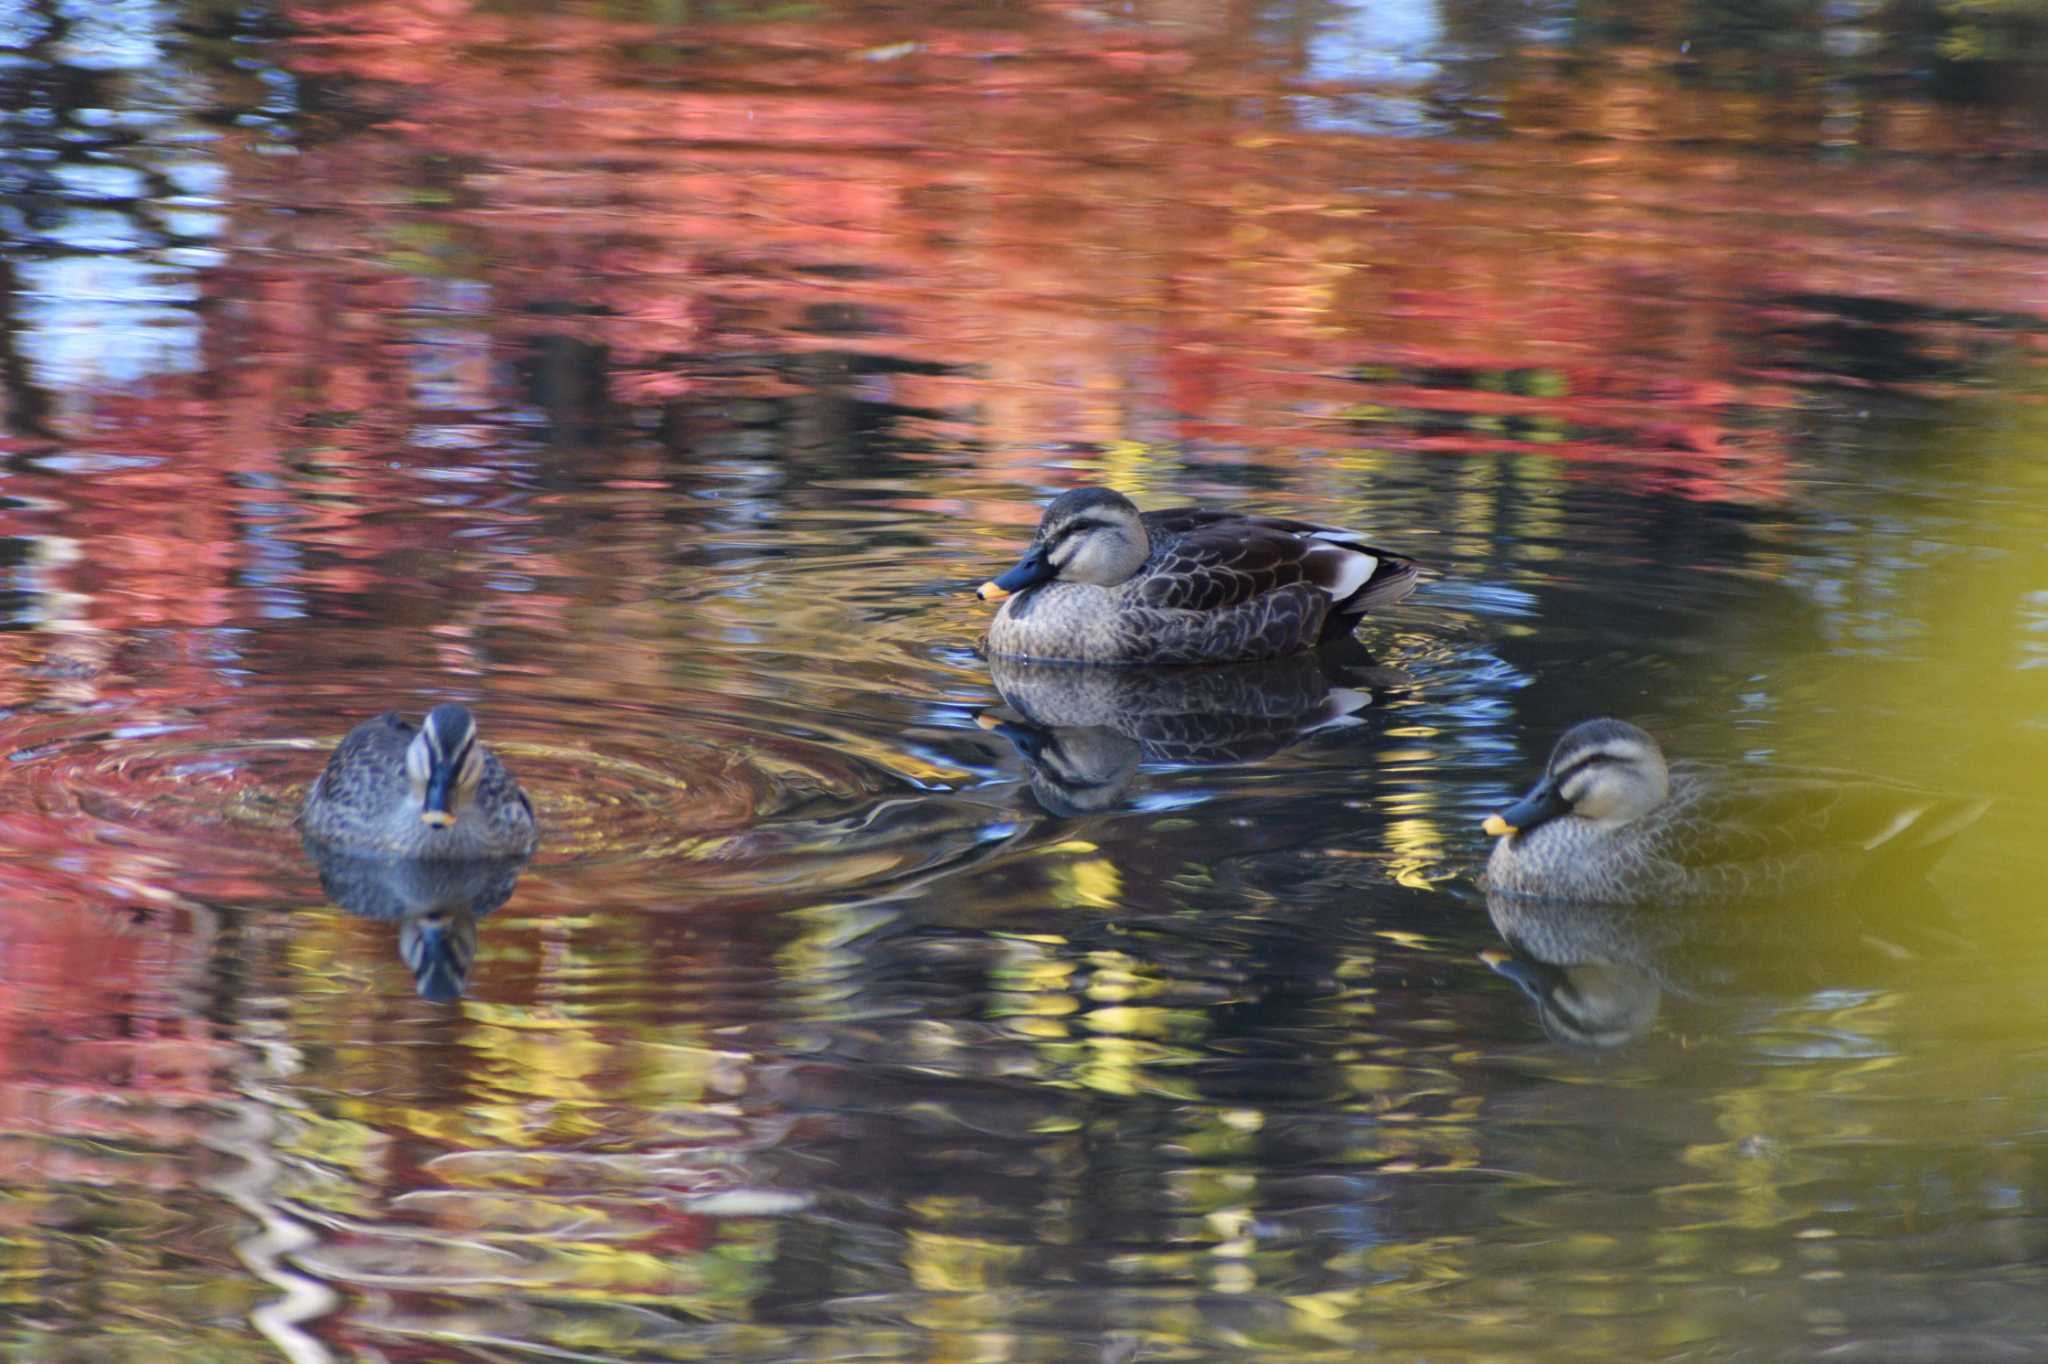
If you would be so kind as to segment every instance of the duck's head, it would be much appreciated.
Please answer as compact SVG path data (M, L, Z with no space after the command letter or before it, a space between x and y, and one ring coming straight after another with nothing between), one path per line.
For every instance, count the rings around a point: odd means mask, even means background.
M1658 743L1642 729L1617 719L1601 718L1583 722L1566 732L1554 747L1544 777L1517 802L1485 820L1485 832L1496 837L1525 833L1551 820L1570 814L1609 828L1628 823L1664 802L1669 794L1669 774Z
M474 794L484 768L484 750L477 738L475 721L469 711L458 703L444 703L431 710L406 751L406 765L415 798L420 801L420 819L433 828L444 829L453 825Z
M1002 719L984 712L976 724L1009 740L1031 768L1031 787L1041 807L1056 817L1078 817L1102 813L1118 806L1137 774L1142 756L1140 743L1106 726L1052 727Z
M1558 967L1521 954L1492 950L1479 954L1498 973L1515 982L1532 1001L1547 1036L1565 1044L1604 1049L1620 1046L1645 1034L1653 1023L1661 1002L1661 987L1655 977L1633 966L1598 961Z
M424 915L406 916L399 929L398 944L400 955L414 973L418 994L429 1001L444 1003L460 997L470 975L477 949L478 929L475 915L464 909L439 909Z
M1090 488L1070 491L1053 500L1042 517L1032 547L1012 568L977 589L982 600L994 601L1056 579L1105 586L1121 583L1138 571L1150 553L1149 539L1136 506L1123 495L1108 489Z

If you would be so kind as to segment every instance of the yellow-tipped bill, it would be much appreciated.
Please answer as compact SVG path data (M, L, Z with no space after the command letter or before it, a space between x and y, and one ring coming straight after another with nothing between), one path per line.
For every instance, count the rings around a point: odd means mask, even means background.
M428 809L423 811L421 815L422 822L435 829L443 829L453 826L456 822L456 816L451 812L443 810Z
M1000 727L1003 722L995 716L987 712L981 712L976 717L975 722L979 728L992 731Z
M1513 960L1512 954L1496 949L1487 949L1478 954L1479 960L1491 967L1495 967Z
M1488 816L1483 824L1483 830L1487 835L1498 837L1507 836L1518 832L1517 827L1509 823L1499 814L1495 813Z
M984 601L993 602L1000 602L1012 594L1008 591L999 586L993 579L982 584L976 591L977 597Z

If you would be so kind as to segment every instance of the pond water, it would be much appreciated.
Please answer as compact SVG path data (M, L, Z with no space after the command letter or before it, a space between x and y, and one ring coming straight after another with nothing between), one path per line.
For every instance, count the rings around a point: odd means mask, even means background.
M2048 787L2048 107L2032 6L1850 4L1724 14L1564 3L962 4L419 1L24 0L0 6L0 688L0 1349L31 1360L1214 1360L2032 1357L2048 1334ZM1483 816L1528 782L1565 726L1603 712L1637 719L1677 757L1859 772L1992 801L1932 877L1879 903L1556 919L1551 960L1512 956L1479 888ZM988 665L974 585L1014 559L1048 497L1083 483L1355 525L1428 566L1424 586L1335 653L1260 668L1113 683ZM418 884L312 864L290 821L332 743L364 717L465 701L541 812L541 853L426 919Z

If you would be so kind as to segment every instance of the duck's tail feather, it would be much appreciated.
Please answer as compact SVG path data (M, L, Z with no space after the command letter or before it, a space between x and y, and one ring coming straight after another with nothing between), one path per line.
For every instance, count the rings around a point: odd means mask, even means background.
M1926 800L1900 805L1892 818L1861 841L1864 851L1871 854L1872 865L1882 867L1886 876L1918 877L1930 870L1957 836L1977 821L1991 805L1989 799L1930 796Z
M1330 573L1328 582L1319 582L1335 598L1320 633L1325 640L1350 634L1360 616L1403 599L1415 590L1420 578L1420 566L1410 559L1362 545L1348 545L1328 551L1341 572Z

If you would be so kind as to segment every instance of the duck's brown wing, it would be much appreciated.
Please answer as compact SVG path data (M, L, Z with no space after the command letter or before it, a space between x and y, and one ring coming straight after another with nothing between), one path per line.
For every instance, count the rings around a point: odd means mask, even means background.
M1178 508L1144 514L1149 537L1162 548L1139 595L1145 605L1192 610L1222 610L1298 582L1316 587L1330 600L1332 617L1350 617L1405 595L1413 588L1418 570L1412 560L1369 547L1352 532L1284 518L1255 517L1196 508Z
M1255 515L1224 510L1190 506L1143 512L1142 517L1149 533L1175 535L1224 524L1258 526L1299 536L1354 540L1358 538L1355 533L1344 529L1298 519Z
M1306 579L1304 540L1288 533L1241 522L1195 526L1165 541L1150 564L1136 597L1143 605L1161 608L1203 611L1221 611Z
M485 810L494 812L492 817L500 826L537 837L538 822L531 800L493 752L487 748L484 752L484 767L478 786L476 801ZM515 808L523 813L523 820L511 813Z
M331 755L320 779L330 796L340 795L340 787L360 781L362 773L382 774L394 769L402 772L404 754L417 730L395 711L388 711L358 725L347 734Z
M353 814L376 810L405 780L405 752L416 731L393 710L356 725L335 748L320 775L310 787L296 822L301 829L320 836L333 836Z
M1739 880L1743 869L1765 881L1776 880L1794 866L1853 879L1873 874L1909 881L1926 873L1958 834L1982 814L1988 802L1943 795L1903 785L1822 774L1748 778L1732 773L1711 784L1700 782L1663 838L1665 854L1696 873L1713 871Z

